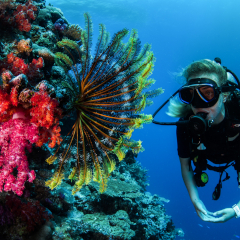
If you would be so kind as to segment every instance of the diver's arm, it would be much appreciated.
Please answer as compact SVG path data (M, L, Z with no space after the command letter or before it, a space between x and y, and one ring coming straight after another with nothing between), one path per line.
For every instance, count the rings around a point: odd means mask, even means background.
M191 161L190 158L181 158L180 156L181 169L182 177L189 194L190 198L193 203L193 205L196 201L200 200L196 184L194 178L194 176L192 168L190 165L190 161ZM190 166L190 170L189 167L189 165Z
M186 187L188 191L190 198L199 217L204 221L214 221L215 218L209 214L213 214L207 210L203 202L200 200L196 183L194 179L194 174L192 168L190 164L190 158L180 158L181 167L182 177L184 181ZM190 169L189 167L190 165Z

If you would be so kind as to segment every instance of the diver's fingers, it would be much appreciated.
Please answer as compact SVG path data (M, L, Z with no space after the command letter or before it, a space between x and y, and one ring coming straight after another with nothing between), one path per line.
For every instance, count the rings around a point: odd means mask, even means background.
M209 215L206 215L202 217L202 220L205 221L211 222L215 222L215 220L216 218Z
M218 216L226 213L225 212L224 210L219 210L221 211L217 211L213 213L213 216Z
M207 210L207 214L215 216L214 215L214 213Z
M223 223L227 221L226 217L224 216L222 216L218 218L213 218L209 220L210 222L219 223Z
M205 210L202 206L200 207L199 207L195 210L205 215L207 215L207 213L206 208Z
M200 212L205 215L207 216L208 215L213 215L214 213L204 209L203 208Z
M202 212L198 212L198 216L204 221L212 222L215 218L215 217L210 216L212 215L205 214Z

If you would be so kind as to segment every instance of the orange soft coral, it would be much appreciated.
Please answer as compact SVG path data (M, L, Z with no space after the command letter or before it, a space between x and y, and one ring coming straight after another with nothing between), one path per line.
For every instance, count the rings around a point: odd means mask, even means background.
M21 40L17 43L16 49L17 47L17 53L20 54L24 54L28 56L29 56L32 50L30 46L30 41L31 41L30 39L26 39L26 40L23 39Z
M14 87L11 89L10 98L12 105L16 107L18 104L18 94L17 87Z

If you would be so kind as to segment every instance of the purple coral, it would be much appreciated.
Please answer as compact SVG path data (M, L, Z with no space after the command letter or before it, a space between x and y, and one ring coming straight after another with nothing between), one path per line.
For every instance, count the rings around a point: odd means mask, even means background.
M2 226L8 224L12 224L14 221L14 217L12 213L9 209L8 207L4 206L3 207L0 203L0 226Z
M41 205L39 201L34 201L32 200L28 202L24 202L15 195L11 194L6 196L6 200L5 205L10 211L14 219L18 218L24 223L27 228L27 232L32 232L38 228L42 225L47 221L48 221L53 217L50 211Z
M67 24L65 22L62 18L59 18L55 23L54 25L55 29L61 32L65 30L67 28Z

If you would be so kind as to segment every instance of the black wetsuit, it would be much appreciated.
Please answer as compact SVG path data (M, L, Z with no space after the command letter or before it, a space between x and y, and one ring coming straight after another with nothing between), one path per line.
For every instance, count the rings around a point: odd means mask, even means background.
M203 143L207 150L197 150L198 144L192 144L193 139L190 133L187 125L183 125L177 126L177 133L178 153L179 157L186 158L190 157L192 159L200 153L204 155L207 159L216 164L228 163L239 158L240 154L240 133L233 141L229 141L229 138L236 136L239 132L231 127L232 122L231 121L228 110L225 107L226 111L226 116L222 122L216 125L209 128L201 138L201 143ZM189 114L184 120L188 119L192 114Z

